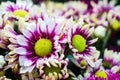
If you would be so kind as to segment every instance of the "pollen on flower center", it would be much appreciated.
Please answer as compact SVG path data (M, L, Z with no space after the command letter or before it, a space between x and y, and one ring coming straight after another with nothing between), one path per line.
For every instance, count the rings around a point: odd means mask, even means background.
M75 48L79 51L77 52L81 52L85 50L86 46L86 42L85 38L80 35L76 34L78 35L74 35L72 39L72 44L74 47Z
M50 73L54 73L54 72L58 74L61 72L61 68L60 67L56 67L51 65L51 67L45 66L43 69L46 75L48 75Z
M39 39L35 44L34 48L36 55L41 56L42 57L47 55L51 53L52 49L52 42L48 39L46 39L42 38L44 39Z
M25 16L28 12L24 10L20 9L16 10L12 13L16 16L25 17Z
M96 77L107 78L107 74L102 70L98 70L95 74Z

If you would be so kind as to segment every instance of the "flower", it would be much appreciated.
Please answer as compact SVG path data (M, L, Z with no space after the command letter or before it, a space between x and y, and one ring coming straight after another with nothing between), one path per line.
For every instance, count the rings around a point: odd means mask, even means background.
M60 15L65 16L63 17L69 18L73 17L75 20L79 20L80 15L84 14L87 9L87 5L82 2L78 1L77 2L73 1L69 1L69 2L64 4ZM76 7L77 6L79 7Z
M109 2L106 0L102 1L100 1L97 3L93 2L91 3L93 8L92 12L93 10L93 13L99 14L103 14L105 12L109 12L112 8L113 10L114 5L115 5L114 1Z
M40 77L41 75L42 79L48 80L49 79L64 79L68 77L69 75L67 70L67 66L68 60L63 60L64 56L63 52L62 48L63 49L59 41L60 39L60 35L62 31L61 31L64 26L64 24L60 22L64 21L64 19L55 19L51 17L46 14L44 14L43 18L38 18L38 23L33 23L29 24L29 27L22 28L22 34L17 35L16 38L17 43L17 47L14 48L13 52L15 52L18 56L19 57L20 71L21 74L24 73L33 71L34 68L38 68L40 72ZM53 69L52 71L50 70ZM60 66L57 66L58 65Z
M43 64L48 64L43 60L46 60L52 57L56 59L59 58L59 54L62 52L62 48L60 43L59 42L60 34L63 27L63 23L60 23L64 21L65 20L60 18L60 21L59 19L55 19L51 17L46 14L44 14L43 18L39 18L37 24L33 22L34 23L29 24L28 23L29 27L26 27L22 29L22 34L17 35L16 38L17 43L17 47L15 47L13 51L17 54L19 55L19 63L21 67L20 69L20 73L31 72L35 67L38 61L43 62ZM41 67L45 65L40 65Z
M94 51L90 53L93 53L90 55L85 56L85 55L74 56L75 60L72 60L72 61L74 64L82 69L85 69L89 67L94 67L95 65L94 64L98 59L100 55L100 52L95 49L96 48L92 48L96 50L92 50Z
M36 67L38 67L40 71L40 76L43 78L41 79L48 80L53 80L64 79L68 78L69 74L67 68L68 61L66 58L65 61L62 57L62 56L58 58L56 58L52 57L47 59L40 60L37 64L38 66Z
M96 52L95 48L90 46L92 44L97 41L97 39L89 40L88 40L94 29L93 27L91 28L89 28L89 25L87 25L83 26L83 24L82 19L81 21L77 23L74 25L71 26L73 27L70 27L68 31L69 31L68 34L68 41L69 47L72 51L73 52L73 56L78 56L83 55L86 56L84 55L88 56L86 55L92 55L94 52L95 50Z
M120 41L119 31L120 27L120 5L114 5L114 1L110 1L106 0L102 1L92 1L88 0L72 1L62 3L47 1L36 5L32 4L33 0L16 0L15 3L9 1L1 2L0 9L0 54L1 52L0 59L0 79L8 79L5 77L9 77L13 79L32 80L90 80L120 80ZM97 44L95 42L98 40Z
M86 10L87 12L87 5L82 2L78 1L77 2L73 1L69 1L69 2L62 4L58 3L54 3L50 2L46 5L47 7L47 11L48 11L50 15L57 17L60 16L60 17L64 17L68 19L72 17L76 20L79 20L80 15L84 14L85 12ZM56 7L51 6L53 5Z
M110 23L111 28L116 31L120 31L120 22L119 24L120 20L120 14L118 14L120 7L120 6L117 6L115 7L111 10L109 11L108 15L108 19Z
M119 72L119 67L115 66L112 68L107 68L106 70L102 64L102 59L99 59L93 63L95 65L93 67L89 67L86 71L84 75L83 80L115 80L119 79L119 75L118 70ZM115 76L116 76L116 77L115 78Z
M120 58L120 53L112 51L113 50L109 50L105 49L103 61L103 64L104 68L109 69L113 67L114 66L120 66L120 61L119 56Z
M100 1L97 3L96 3L93 1L91 1L91 3L92 7L91 12L86 15L83 16L87 16L86 17L85 21L91 24L96 27L98 26L102 26L107 27L109 26L108 15L109 11L112 10L113 10L114 6L114 2L112 1L108 3L107 0L103 0L105 1ZM89 20L88 18L89 16Z
M103 70L99 70L97 71L90 77L84 80L116 80L120 79L120 74L115 74L109 71Z
M0 14L4 14L8 15L8 18L13 17L14 18L18 18L16 19L20 18L24 18L29 12L29 10L32 6L32 2L31 1L27 1L17 0L16 3L8 2L10 1L6 2L2 2L1 7L2 13Z

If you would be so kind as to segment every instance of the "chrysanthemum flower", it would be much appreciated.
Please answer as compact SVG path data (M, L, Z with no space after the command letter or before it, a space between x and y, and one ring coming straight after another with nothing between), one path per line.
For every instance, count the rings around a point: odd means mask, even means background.
M7 46L7 48L10 52L9 53L5 55L5 60L8 62L5 68L5 69L12 68L12 69L15 74L20 74L18 73L19 69L18 66L19 68L18 64L19 66L18 61L18 54L17 54L13 51L15 47L19 47L15 44L17 44L16 38L17 34L11 26L7 24L4 28L4 37L5 35L8 39L9 43Z
M99 3L92 2L93 9L93 13L100 14L100 15L106 12L108 13L112 8L113 10L113 8L115 4L115 2L113 1L109 2L106 0L102 1L97 2Z
M55 4L53 3L49 2L47 5L48 10L46 11L48 11L50 15L57 17L60 16L64 17L68 19L72 17L76 20L79 20L80 15L84 14L85 12L86 10L87 12L87 5L79 1L75 2L76 1L70 1L68 2L63 4L57 3L59 4L54 3L57 5L55 5L56 7L51 6Z
M12 25L10 24L4 24L4 26L1 30L0 28L0 42L1 48L3 48L9 50L8 46L11 42L14 43L16 42L12 40L14 40L15 39L17 34L14 30Z
M90 55L84 56L86 55L74 55L75 60L72 60L72 61L74 64L82 69L85 69L89 67L94 67L95 66L94 63L98 60L100 53L100 52L95 49L96 50L92 50L94 51L90 53L93 53Z
M111 11L110 9L108 16L108 19L110 23L111 28L116 31L120 31L120 22L119 24L120 20L120 13L119 15L120 6L118 6L114 7Z
M64 79L68 78L69 74L68 73L67 66L68 62L67 58L65 61L62 57L62 56L58 58L53 57L46 59L45 59L38 61L37 65L39 65L37 67L39 68L40 74L41 77L46 80L53 80Z
M73 17L75 20L79 20L80 15L84 14L87 9L87 5L79 1L75 2L74 1L70 1L70 2L64 4L61 12L63 12L59 15L65 16L63 17L69 18ZM79 7L74 7L77 6Z
M33 23L28 25L30 26L22 29L22 33L21 35L17 35L16 39L18 44L17 43L17 47L14 50L15 53L18 54L19 54L19 63L21 67L20 72L20 73L31 72L35 67L38 62L43 62L41 63L45 65L37 65L41 67L39 68L44 70L45 69L46 69L49 70L49 66L47 65L51 64L51 69L56 69L56 67L53 67L59 63L59 59L59 58L61 54L62 50L61 44L59 42L61 32L63 27L64 27L63 23L60 22L64 22L64 20L60 18L60 21L59 19L55 19L51 17L46 15L45 13L43 17L44 18L40 18L39 17L38 22L37 24ZM52 61L58 60L58 61L58 62L54 63L55 62L49 63L46 61L50 59L54 60ZM63 63L60 64L64 66L63 67L67 65L68 64L64 64L64 61L63 59ZM57 71L61 71L61 69L65 69L59 67ZM46 72L46 70L45 71L45 74L48 74L48 72ZM66 71L65 73L62 77L66 74L67 74ZM42 72L42 70L39 71ZM42 73L41 75L43 75Z
M17 0L16 3L11 2L7 1L9 2L4 2L1 4L1 8L2 12L1 14L6 14L9 16L7 17L12 17L17 18L21 17L21 18L26 16L29 12L29 10L32 6L32 2L31 1L27 1Z
M112 69L104 69L104 67L102 65L102 59L100 59L98 60L94 63L95 66L94 67L90 67L87 69L85 75L84 73L84 77L83 80L115 80L119 79L119 73L118 73L114 71L112 71L116 69L110 70ZM115 76L116 76L116 77L115 78Z
M104 68L109 69L113 67L114 66L120 66L120 53L115 52L111 50L107 50L107 48L104 53L103 64Z
M103 70L99 70L95 72L96 73L87 79L88 80L107 80L108 79L107 76L106 72Z
M107 18L109 11L113 9L114 7L114 2L112 1L108 3L107 0L103 0L105 1L100 1L97 3L96 3L92 1L91 2L92 8L93 6L91 13L88 14L88 16L86 15L84 15L88 17L86 17L86 21L89 23L94 24L92 25L96 27L99 26L104 26L105 27L109 25L109 20L108 22ZM89 20L88 18L89 16Z
M91 28L89 28L89 25L87 25L83 26L83 24L82 20L79 22L75 24L77 25L73 25L73 26L69 28L68 37L68 41L69 47L72 51L73 52L73 56L86 55L92 55L94 52L95 51L97 50L95 48L90 46L92 44L97 41L97 39L89 40L89 38L92 33L94 29L93 27Z
M84 79L87 80L119 80L120 78L120 74L116 74L106 70L99 70L97 71L92 75L88 78Z

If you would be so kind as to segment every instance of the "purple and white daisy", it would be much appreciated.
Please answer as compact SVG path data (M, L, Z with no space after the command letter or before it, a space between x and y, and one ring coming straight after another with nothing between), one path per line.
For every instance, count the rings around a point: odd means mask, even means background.
M78 56L74 55L75 60L72 60L72 61L74 64L82 69L85 69L89 67L94 67L95 65L94 64L98 59L100 55L100 52L95 49L95 51L94 49L91 53L93 54L89 55L85 56L87 55L78 55L80 56L76 55Z
M64 26L63 22L66 20L59 18L61 19L56 19L51 17L46 14L44 14L43 18L39 18L38 20L38 24L34 23L29 24L29 27L26 27L22 29L22 34L16 36L17 43L17 47L13 50L15 53L19 55L19 63L21 67L20 69L20 73L23 73L30 72L34 69L36 65L41 67L39 68L42 69L49 69L48 65L49 66L51 64L53 68L57 69L54 66L58 64L59 63L59 58L62 54L63 56L63 49L60 43L59 44L60 36L60 35ZM63 60L64 61L60 62L62 66L62 69L64 70L63 66L64 67L68 66L67 65L67 62ZM37 65L38 62L42 62L43 65ZM52 61L54 62L49 62L49 60L54 60ZM61 77L66 76L64 75L68 73L65 72L66 73ZM42 71L44 70L40 70L40 74ZM58 62L53 63L55 62L54 61L58 61ZM63 63L65 62L66 64ZM43 75L42 73L41 75ZM67 77L63 77L65 78Z
M87 69L85 75L84 73L84 77L83 80L115 80L119 79L120 75L119 77L119 73L115 73L117 72L113 71L117 69L115 66L113 70L109 69L104 69L104 67L102 65L102 59L97 60L94 64L96 66L92 67L91 67ZM115 76L116 76L116 77L115 78Z
M12 18L10 17L17 19L15 18L19 19L17 18L23 18L27 16L29 12L29 10L32 6L32 2L31 1L27 1L17 0L16 3L11 2L7 1L9 2L2 2L0 10L1 8L2 12L1 14L5 14L8 15L8 18Z
M91 47L90 45L97 41L97 39L89 40L90 35L91 35L94 30L93 26L92 28L89 28L89 25L87 25L83 26L83 22L81 19L79 22L74 25L71 25L73 26L69 28L68 35L68 41L69 47L72 51L73 52L73 56L77 56L84 55L85 56L86 54L86 56L94 54L96 51L95 47Z
M120 53L116 52L115 52L112 50L108 50L106 49L104 53L103 63L103 67L107 69L109 69L115 66L118 66L119 68L120 64Z
M107 0L103 0L105 1L100 1L97 3L96 3L92 1L91 2L92 8L93 6L91 13L87 13L89 14L85 15L86 17L85 21L91 24L96 27L98 26L102 26L107 27L109 24L109 22L107 18L108 16L109 11L113 9L114 7L114 2L112 1L108 3ZM89 16L89 20L88 18Z
M87 12L87 5L82 2L78 1L77 2L73 1L70 1L63 4L59 3L57 3L49 2L47 5L47 11L48 11L50 15L57 17L59 16L64 17L68 19L72 17L76 20L79 20L79 17L83 14L84 14L86 10ZM53 5L57 6L55 7L51 6Z
M118 73L119 74L114 73L109 70L105 70L100 69L98 70L92 72L94 73L90 73L91 75L87 78L82 79L84 80L119 80L120 78L120 74Z
M120 31L120 22L119 24L120 20L120 13L119 15L120 6L118 6L114 7L111 11L110 9L108 16L108 19L110 23L111 28L116 31Z
M90 67L87 69L85 74L84 75L84 79L82 80L110 80L108 79L109 77L109 72L108 72L105 70L104 69L102 66L102 59L97 60L94 64L94 67Z
M114 74L108 72L104 70L99 70L97 71L92 75L88 78L84 80L118 80L114 77L115 75L116 74L112 75Z
M109 2L106 0L102 1L100 1L97 3L93 2L91 3L93 8L92 12L100 15L106 12L107 13L112 9L114 8L115 2L113 1Z
M87 5L82 2L78 1L77 2L73 1L69 1L69 2L64 4L60 15L66 17L67 18L71 18L72 16L75 20L79 20L79 17L84 14L87 9ZM77 7L76 8L76 6L77 6Z

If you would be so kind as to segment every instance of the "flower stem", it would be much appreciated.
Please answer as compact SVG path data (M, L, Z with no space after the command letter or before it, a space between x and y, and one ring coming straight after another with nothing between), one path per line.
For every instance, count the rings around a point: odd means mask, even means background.
M109 38L111 34L111 28L107 28L109 29L107 30L106 35L103 40L103 43L101 51L100 58L103 58L104 56L104 51L107 44Z

